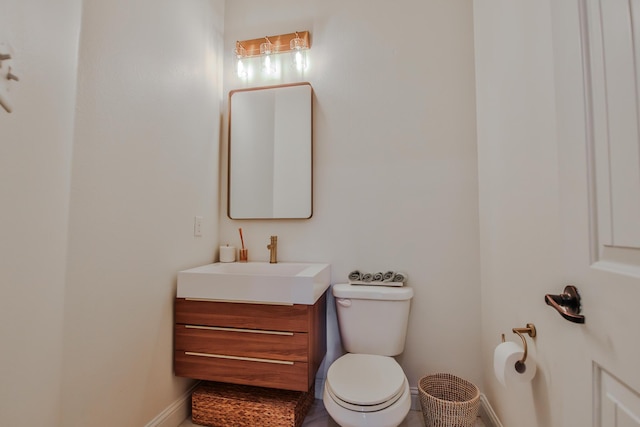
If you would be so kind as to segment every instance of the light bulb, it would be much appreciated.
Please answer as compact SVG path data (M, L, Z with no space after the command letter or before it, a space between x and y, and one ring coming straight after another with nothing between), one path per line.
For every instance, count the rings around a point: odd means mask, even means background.
M269 74L273 74L276 72L275 63L272 58L271 55L264 55L262 59L262 69L265 73Z
M275 53L275 48L273 44L266 37L266 42L260 45L260 52L262 56L261 62L262 66L262 71L267 74L275 74L276 70L275 63L272 57L272 54Z
M307 66L306 55L306 51L308 48L307 40L301 39L296 31L295 36L290 42L290 48L292 56L292 66L299 71L305 70Z
M246 78L248 74L243 60L246 56L246 49L239 43L241 42L236 42L236 46L235 53L237 61L237 74L239 78Z
M302 71L306 69L307 64L306 63L306 54L299 50L297 50L293 52L293 65L298 71Z
M247 69L244 64L242 59L238 59L237 62L237 74L239 78L246 78L248 74Z

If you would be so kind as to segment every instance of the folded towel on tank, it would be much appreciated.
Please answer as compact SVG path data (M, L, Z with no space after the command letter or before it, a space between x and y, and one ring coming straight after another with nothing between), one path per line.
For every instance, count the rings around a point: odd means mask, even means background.
M358 270L355 270L348 274L349 284L354 285L386 286L396 287L403 286L407 279L407 275L405 273L393 271L379 272L374 273L362 272Z
M361 276L361 281L366 282L371 282L373 279L373 274L369 273L363 273Z
M350 273L349 272L348 279L351 281L359 281L361 278L362 275L359 270L355 270Z
M392 280L394 282L403 282L403 283L407 281L407 276L405 273L397 272L396 272Z

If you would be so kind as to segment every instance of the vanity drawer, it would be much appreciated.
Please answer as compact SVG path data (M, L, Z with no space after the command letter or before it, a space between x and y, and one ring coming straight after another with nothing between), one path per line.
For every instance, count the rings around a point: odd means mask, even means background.
M308 358L308 334L302 333L257 330L221 328L195 325L175 325L175 349L193 352L206 353L256 358L306 362Z
M177 298L175 304L175 321L179 324L184 324L214 326L237 328L270 330L277 331L309 332L312 319L311 315L313 306L301 305L278 305L220 302L216 301L192 300Z
M300 391L308 391L311 385L308 374L308 364L303 362L286 362L278 363L274 361L268 362L248 360L222 358L212 354L190 354L184 351L176 351L174 357L175 375L203 380L240 384Z

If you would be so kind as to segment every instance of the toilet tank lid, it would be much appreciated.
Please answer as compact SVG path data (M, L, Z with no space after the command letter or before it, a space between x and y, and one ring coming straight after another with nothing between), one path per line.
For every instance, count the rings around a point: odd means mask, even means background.
M333 287L333 295L338 298L366 299L375 300L407 300L413 298L413 289L409 287L391 287L376 285L372 286L366 285L336 284Z

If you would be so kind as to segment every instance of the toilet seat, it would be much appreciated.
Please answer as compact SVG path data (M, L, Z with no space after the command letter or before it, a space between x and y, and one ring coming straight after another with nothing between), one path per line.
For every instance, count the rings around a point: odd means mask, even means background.
M326 384L326 390L337 404L347 409L360 412L370 412L379 411L392 405L401 397L407 385L407 379L400 365L392 357L366 354L346 354L334 362L330 367L327 373Z

